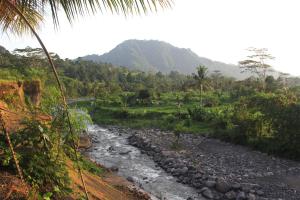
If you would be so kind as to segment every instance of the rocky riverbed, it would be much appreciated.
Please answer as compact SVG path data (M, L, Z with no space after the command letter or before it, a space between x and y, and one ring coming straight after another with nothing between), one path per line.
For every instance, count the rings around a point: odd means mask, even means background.
M230 144L214 139L195 135L187 134L182 135L177 145L173 145L176 139L173 133L152 129L135 130L133 129L110 126L104 128L92 125L89 131L93 144L88 153L91 158L100 163L116 171L122 176L139 186L152 195L152 199L177 200L234 199L241 200L245 199L250 200L300 200L300 163L270 156L260 152L254 151L246 147Z
M152 200L169 200L204 199L198 193L196 189L185 184L179 183L175 177L167 173L152 160L148 155L144 154L137 148L128 143L128 138L134 133L130 130L126 130L110 127L103 128L96 125L90 125L87 133L89 134L93 144L92 147L84 152L93 160L110 169L145 191L150 195Z
M222 142L218 140L189 134L182 135L176 150L174 147L175 138L173 133L150 129L140 130L123 129L114 127L120 132L127 132L132 135L128 138L130 144L139 148L143 153L148 155L162 168L170 174L176 177L178 182L192 186L202 195L201 199L236 199L241 200L246 199L250 200L261 199L273 199L300 200L300 163L269 156L263 153L255 151L245 147Z

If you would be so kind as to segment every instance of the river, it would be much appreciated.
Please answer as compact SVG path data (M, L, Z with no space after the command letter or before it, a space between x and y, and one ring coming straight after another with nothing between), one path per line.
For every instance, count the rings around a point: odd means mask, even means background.
M177 182L175 177L169 175L160 168L155 163L151 158L144 154L141 154L140 150L128 144L127 139L130 135L127 133L121 133L116 130L118 129L109 129L94 125L88 125L88 131L93 141L93 146L87 153L90 158L103 165L108 168L115 167L119 168L118 174L123 177L128 178L133 180L135 184L139 186L151 195L152 199L177 200L185 200L191 197L194 199L203 199L198 197L198 193L192 188Z

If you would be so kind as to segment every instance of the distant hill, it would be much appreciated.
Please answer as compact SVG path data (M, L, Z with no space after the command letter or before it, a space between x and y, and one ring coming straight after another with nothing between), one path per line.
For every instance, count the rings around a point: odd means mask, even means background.
M210 72L218 70L224 75L234 77L238 79L242 79L250 76L250 74L241 74L238 66L211 60L207 58L200 57L189 49L181 48L176 47L168 43L154 40L127 40L117 46L109 52L102 55L88 55L81 58L87 60L98 62L105 62L120 66L125 66L131 69L136 69L144 71L151 71L156 72L160 71L164 73L168 73L171 71L177 71L181 73L188 74L195 72L196 67L201 64L207 66Z

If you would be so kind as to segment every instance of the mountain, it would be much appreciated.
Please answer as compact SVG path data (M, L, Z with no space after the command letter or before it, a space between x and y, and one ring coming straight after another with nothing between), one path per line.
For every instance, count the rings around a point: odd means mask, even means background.
M153 40L127 40L120 44L110 51L102 55L88 55L80 58L82 59L100 62L111 63L120 66L125 66L130 69L137 69L137 70L168 73L172 71L177 71L181 73L188 74L195 72L196 67L200 65L205 65L211 73L216 70L220 71L223 75L237 78L238 79L243 79L250 76L250 74L241 74L238 66L215 61L199 56L189 49L179 48L165 42Z

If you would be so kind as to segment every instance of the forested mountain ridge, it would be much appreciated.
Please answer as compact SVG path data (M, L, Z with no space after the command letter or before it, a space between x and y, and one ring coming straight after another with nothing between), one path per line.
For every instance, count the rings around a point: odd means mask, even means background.
M190 49L179 48L165 42L153 40L127 40L120 44L110 51L102 55L88 55L81 58L85 60L91 60L97 62L102 62L111 63L115 65L124 66L128 67L130 69L136 69L144 71L148 71L168 73L172 71L177 71L184 74L190 74L195 72L198 65L205 65L211 73L215 71L220 71L223 75L239 79L243 79L249 77L250 73L242 73L239 67L235 65L222 63L223 62L214 61L204 57L200 57Z

